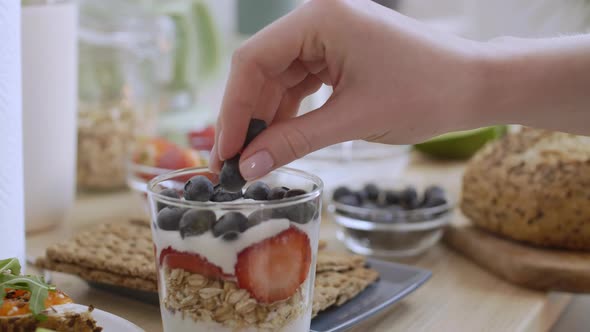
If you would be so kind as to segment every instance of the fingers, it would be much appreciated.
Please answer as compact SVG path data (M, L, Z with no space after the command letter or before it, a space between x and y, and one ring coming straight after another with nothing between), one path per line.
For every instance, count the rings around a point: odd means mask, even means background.
M209 157L209 165L208 167L210 171L214 173L218 173L221 171L222 163L219 158L218 155L217 149L215 144L214 144L210 154Z
M216 140L219 156L222 160L230 158L240 151L245 137L249 121L257 111L258 100L264 98L263 93L267 82L275 80L282 73L288 70L301 53L306 44L306 39L310 39L306 22L308 18L306 11L297 10L280 19L258 33L242 46L233 56L231 69L222 104L218 127L220 131ZM306 68L296 63L292 69L293 77L286 77L284 82L279 81L280 85L286 86L293 85L304 79L303 70ZM322 53L322 47L317 47L318 54Z
M309 73L306 67L299 61L295 60L287 69L276 78L271 80L267 80L259 97L252 117L255 118L264 120L269 125L274 121L279 106L286 95L293 95L288 91L292 91L299 93L301 83L307 78Z
M284 94L280 104L274 116L273 123L283 121L291 118L297 115L301 103L303 99L319 90L323 82L314 75L309 75L305 80L298 85L290 89Z
M277 104L268 102L266 106L261 105L260 108L268 107L270 108L274 107L272 114L273 118L269 119L267 115L261 114L257 114L253 117L262 119L270 124L289 119L297 115L301 102L304 98L316 92L321 87L322 83L315 75L309 75L301 82L296 86L289 89L280 96L281 98ZM216 143L214 145L210 156L209 167L212 172L219 173L224 162L219 157ZM268 98L262 98L262 100L270 100L274 98L274 96L268 96Z
M263 176L274 169L287 164L306 155L311 152L336 143L352 139L352 133L349 129L349 118L337 115L337 109L344 106L342 101L332 99L319 109L298 117L275 123L262 133L244 150L240 163L240 172L245 179L250 180Z

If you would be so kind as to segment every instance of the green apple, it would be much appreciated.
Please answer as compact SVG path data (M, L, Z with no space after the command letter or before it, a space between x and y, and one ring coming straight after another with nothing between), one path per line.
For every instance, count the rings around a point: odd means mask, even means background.
M507 130L507 126L493 126L464 131L453 132L441 135L419 144L414 145L415 149L433 157L444 159L466 159L470 157L488 142L503 136Z

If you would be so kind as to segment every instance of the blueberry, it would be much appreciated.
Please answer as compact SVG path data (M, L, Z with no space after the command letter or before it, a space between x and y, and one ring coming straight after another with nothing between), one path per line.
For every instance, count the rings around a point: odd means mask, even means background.
M180 232L182 238L200 235L210 230L216 219L216 216L214 212L210 210L199 210L193 209L185 212L180 220L179 226Z
M209 201L211 197L214 193L214 187L210 180L207 177L200 175L192 177L189 181L187 181L184 187L184 199L191 201L199 201L204 202Z
M215 191L212 197L211 196L211 201L216 202L227 202L237 200L237 199L242 198L242 193L241 191L235 192L231 192L227 191L220 186L221 185L217 185L214 187Z
M278 200L283 199L285 195L289 190L289 188L285 187L274 187L276 188L272 188L269 194L268 200Z
M363 191L365 194L368 200L373 201L371 202L376 202L379 196L379 191L378 187L374 184L373 183L369 183L364 186Z
M255 226L261 223L262 222L269 220L273 217L273 211L268 209L258 209L253 212L248 216L248 220L244 229L245 230Z
M337 188L333 191L332 198L335 201L339 201L340 198L344 196L352 194L352 191L348 188L344 186L341 186Z
M438 186L429 186L425 191L423 200L420 206L425 208L438 206L443 205L447 203L444 190Z
M285 193L284 198L294 197L306 194L307 193L305 190L299 189L290 189Z
M419 201L416 189L411 186L409 186L403 190L400 195L400 202L402 206L406 209L414 209L418 207L419 205Z
M245 230L248 220L248 218L241 213L237 212L228 212L220 218L217 221L213 226L212 230L215 237L222 236L224 240L230 241L236 239L241 231Z
M261 181L257 181L250 185L246 190L244 194L244 198L247 199L252 199L260 201L268 200L270 192L271 191L269 186L265 183Z
M244 148L248 145L263 131L267 128L267 124L262 120L258 119L251 119L249 125L244 145Z
M354 191L353 194L354 195L356 196L360 203L361 204L366 201L368 200L367 193L362 190L360 191Z
M176 190L168 188L161 191L158 193L161 195L172 198L180 198L179 194ZM166 204L161 202L157 202L157 210L160 211L167 206Z
M385 198L384 196L385 203L386 203L389 205L396 205L400 204L401 198L401 193L397 191L391 190L387 190L384 194Z
M361 206L362 202L357 195L353 194L348 194L350 195L346 195L339 198L338 202L345 205L357 206Z
M307 223L317 216L317 204L313 202L306 202L304 203L285 207L277 208L273 209L272 216L274 218L284 218L288 219L293 222L303 224Z
M157 218L157 224L160 229L165 230L178 230L180 221L183 215L186 211L186 209L175 207L165 207L158 213Z
M221 187L226 190L232 192L236 192L241 191L243 187L246 183L246 180L242 176L239 170L239 166L240 154L238 154L232 158L225 161L221 171L219 179Z

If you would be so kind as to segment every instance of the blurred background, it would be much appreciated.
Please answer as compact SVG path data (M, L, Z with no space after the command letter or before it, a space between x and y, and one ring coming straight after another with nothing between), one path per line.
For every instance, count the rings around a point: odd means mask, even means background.
M30 233L52 228L66 218L76 199L81 203L87 197L103 196L107 199L118 199L113 194L132 190L143 203L146 183L155 176L169 170L195 166L206 166L214 135L214 124L219 110L232 52L245 40L270 23L302 4L305 0L21 0L21 37L24 185L26 230ZM530 0L511 1L461 0L379 0L380 4L420 20L436 28L476 40L485 40L503 35L537 37L586 32L590 26L590 2L583 0L556 1ZM364 142L346 142L311 154L292 165L319 175L326 182L326 192L343 183L363 183L376 174L384 174L393 179L401 177L411 158L426 158L436 163L468 159L485 144L500 137L511 128L500 126L447 134L414 146L386 146ZM304 100L300 112L308 112L322 105L331 93L329 86ZM116 211L96 211L97 220ZM563 320L562 331L578 330Z
M302 4L302 0L22 0L23 121L26 206L28 229L44 229L62 219L77 195L109 193L132 189L142 194L147 180L167 170L206 164L214 135L214 123L219 110L232 52L246 39L268 24ZM455 0L442 1L428 0L379 0L380 4L421 20L434 27L472 39L483 40L504 35L536 37L586 31L590 24L590 5L587 1L575 0L564 2L522 0L517 3L511 1ZM395 179L408 165L410 146L386 146L361 142L347 142L311 154L292 165L319 174L325 180L328 191L343 181L364 181L363 177L382 170ZM445 135L413 147L423 155L436 159L467 159L485 143L503 135L507 127L495 127ZM330 94L330 87L323 87L320 91L303 101L300 112L308 112L322 105ZM357 166L364 171L343 177L338 169ZM57 194L52 190L57 185L63 189Z

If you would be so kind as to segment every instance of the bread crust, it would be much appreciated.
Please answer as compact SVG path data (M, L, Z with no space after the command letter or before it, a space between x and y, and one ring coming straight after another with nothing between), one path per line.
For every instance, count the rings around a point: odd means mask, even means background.
M478 227L502 236L540 246L578 250L590 250L590 138L562 133L531 129L527 128L518 133L512 134L485 147L472 158L466 169L463 180L463 190L460 206L463 213Z

